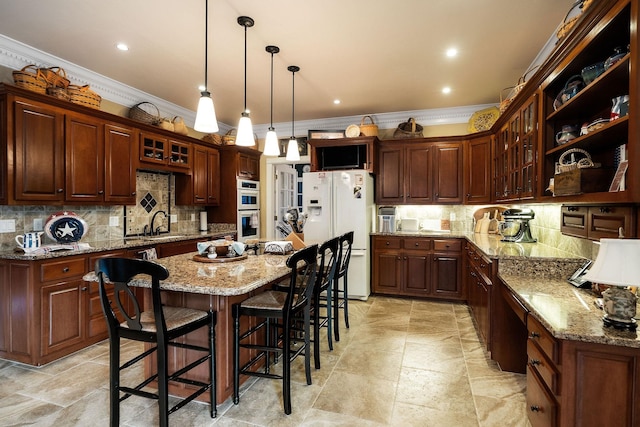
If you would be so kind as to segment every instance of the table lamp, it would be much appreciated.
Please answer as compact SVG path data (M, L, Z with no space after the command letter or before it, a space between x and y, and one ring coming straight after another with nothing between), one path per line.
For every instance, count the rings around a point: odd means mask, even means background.
M640 285L640 239L606 239L602 238L600 242L600 249L594 264L584 278L594 283L612 286L603 293L603 308L605 313L603 320L605 326L611 326L617 329L624 329L635 330L637 325L635 318L636 312L636 297L627 287Z

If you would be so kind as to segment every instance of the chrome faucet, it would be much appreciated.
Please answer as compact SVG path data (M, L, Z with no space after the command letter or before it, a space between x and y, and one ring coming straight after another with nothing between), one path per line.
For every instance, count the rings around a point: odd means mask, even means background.
M160 227L158 225L158 227L154 229L154 225L156 217L159 214L163 214L166 219L167 215L165 211L161 210L158 210L153 216L150 223L150 235L158 235ZM146 225L145 228L146 230Z

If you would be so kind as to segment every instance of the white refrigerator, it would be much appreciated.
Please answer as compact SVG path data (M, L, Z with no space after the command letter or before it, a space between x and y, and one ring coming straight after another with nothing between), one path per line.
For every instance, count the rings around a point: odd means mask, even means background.
M348 297L366 300L370 294L370 279L369 234L372 229L372 219L375 208L373 179L367 170L347 170L343 171L309 172L303 174L303 209L308 215L303 231L305 243L321 243L329 239L343 234L349 231L354 230L354 239L348 272Z

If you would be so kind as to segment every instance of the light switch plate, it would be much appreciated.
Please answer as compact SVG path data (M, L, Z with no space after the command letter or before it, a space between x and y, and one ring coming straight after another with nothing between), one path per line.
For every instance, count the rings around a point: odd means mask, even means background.
M195 213L192 213L191 216L191 221L195 221L196 219Z
M177 214L171 214L170 217L170 223L176 223L178 222L178 218Z
M119 226L119 217L117 216L110 216L109 219L109 226L114 227Z
M0 220L0 233L7 233L14 232L16 231L15 226L15 221L14 219L10 219L8 220Z
M42 231L43 229L43 220L40 218L36 218L34 219L33 220L33 231Z

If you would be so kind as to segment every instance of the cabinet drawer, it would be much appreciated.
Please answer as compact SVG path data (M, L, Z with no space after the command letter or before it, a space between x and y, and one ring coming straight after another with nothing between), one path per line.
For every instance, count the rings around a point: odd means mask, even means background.
M528 419L532 427L552 427L556 426L556 419L557 405L553 397L549 395L534 372L528 366L527 371L526 404Z
M57 280L81 276L85 274L85 261L84 257L79 259L63 259L59 261L45 263L41 264L41 281L45 282L48 281Z
M444 240L436 239L434 241L433 239L434 251L449 251L460 252L462 247L462 241L455 239Z
M633 225L633 208L629 207L613 207L592 207L589 211L589 237L593 239L608 238L617 238L620 230L626 237L635 235L635 228Z
M410 239L404 239L404 249L411 250L431 250L431 239L420 239L412 238Z
M568 235L579 237L587 237L588 231L587 219L588 217L588 207L572 206L562 206L561 211L561 232Z
M501 290L504 299L514 312L519 319L526 325L527 321L528 311L514 295L502 285Z
M374 241L374 249L401 249L402 238L376 238Z
M559 381L558 380L558 374L555 368L543 354L537 346L528 340L527 345L528 368L537 373L544 382L549 390L553 393L557 395L559 391L558 388Z
M546 329L541 325L539 321L532 316L528 316L527 318L528 340L536 344L547 357L553 362L557 364L558 362L558 343Z

